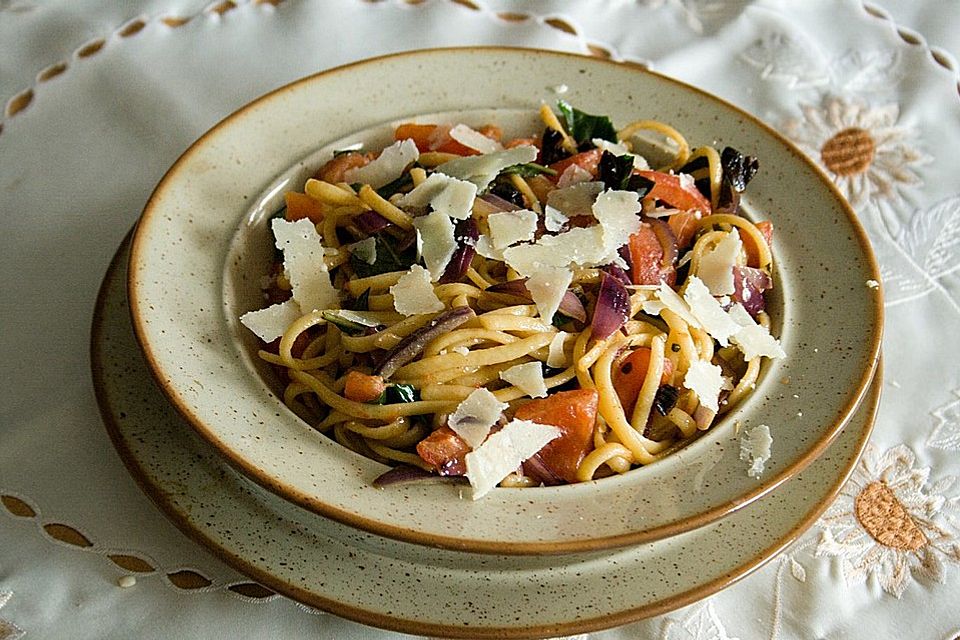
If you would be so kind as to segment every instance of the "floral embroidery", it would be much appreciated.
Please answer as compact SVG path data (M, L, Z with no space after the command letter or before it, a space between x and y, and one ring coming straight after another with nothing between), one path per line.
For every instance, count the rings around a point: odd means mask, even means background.
M936 421L935 426L926 444L930 447L952 451L960 451L960 390L954 390L956 399L935 409L931 412Z
M18 640L25 635L25 631L16 625L0 617L0 640ZM13 593L9 591L0 591L0 608L3 608L12 597Z
M944 200L928 208L916 211L896 236L896 241L924 273L932 279L939 279L960 269L960 193Z
M930 160L915 144L916 130L897 124L900 108L895 104L872 107L857 101L848 101L838 97L827 97L822 106L801 104L802 118L788 120L785 124L785 132L807 152L809 156L821 164L854 207L882 201L899 202L905 190L922 184L914 169Z
M734 637L728 636L725 628L714 608L713 602L708 600L705 604L698 605L686 618L679 622L672 617L666 619L663 629L661 640L739 640Z
M906 445L900 445L880 454L872 443L838 498L819 521L822 532L815 552L817 556L833 556L841 559L844 576L847 581L865 581L874 574L884 591L900 598L913 575L940 583L945 581L944 562L960 564L960 544L956 531L946 528L956 524L944 512L958 508L959 497L948 498L943 495L957 479L951 475L927 488L930 468L915 468L915 455Z

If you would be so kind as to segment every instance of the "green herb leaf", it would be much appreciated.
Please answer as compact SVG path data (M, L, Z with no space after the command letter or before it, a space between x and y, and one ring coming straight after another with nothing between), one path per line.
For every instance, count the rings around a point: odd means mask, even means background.
M408 186L413 184L413 180L408 170L399 177L391 182L375 190L383 199L388 199L395 194L401 191Z
M591 115L574 108L565 101L559 100L557 105L564 118L567 131L579 145L595 138L599 138L613 142L618 142L616 131L610 119L606 116Z
M384 273L409 269L417 261L417 252L415 243L402 252L398 252L394 245L394 240L385 234L377 234L376 239L376 259L373 264L369 264L357 256L351 255L349 259L349 264L358 277L367 277Z
M350 336L361 335L369 329L379 327L379 321L371 319L360 313L351 310L341 309L339 310L326 310L322 312L323 318L328 322L335 325L342 331Z
M404 403L416 402L419 399L417 390L412 385L406 384L398 384L390 384L385 391L387 404Z
M518 175L522 177L531 177L537 175L545 174L553 176L557 174L557 171L548 167L533 162L518 164L509 166L502 170L500 175Z

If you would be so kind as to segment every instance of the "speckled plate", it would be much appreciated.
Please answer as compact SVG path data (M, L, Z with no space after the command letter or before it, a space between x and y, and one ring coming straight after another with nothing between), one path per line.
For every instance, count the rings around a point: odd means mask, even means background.
M101 410L109 434L128 469L144 490L179 528L237 569L273 589L305 603L363 623L404 632L440 636L483 638L547 637L611 627L669 611L713 593L758 568L809 527L832 500L855 465L871 431L881 385L878 373L860 408L825 453L781 489L715 523L659 541L600 552L543 556L503 556L433 549L364 533L304 510L265 491L226 465L216 450L189 430L154 383L131 331L124 288L125 252L122 248L103 282L93 325L92 346L93 377Z
M161 389L192 426L240 471L290 502L375 534L438 547L510 554L575 552L662 538L709 523L766 494L814 460L842 430L866 392L878 359L882 322L881 294L865 284L880 277L865 234L835 188L802 154L760 121L701 91L637 67L561 53L505 49L449 49L408 53L357 63L301 80L255 101L220 123L193 145L167 173L148 202L133 239L128 286L135 333ZM771 303L774 328L789 356L766 366L754 394L700 439L656 464L616 477L566 487L495 490L478 502L463 498L458 487L439 485L406 485L378 491L370 484L385 468L316 433L282 405L258 368L249 337L236 320L242 312L261 305L253 302L269 245L263 223L290 182L321 161L317 150L340 139L381 135L385 124L424 113L487 110L535 112L542 100L553 102L561 85L563 98L588 112L609 114L619 126L639 118L655 118L676 126L693 143L729 144L761 158L762 170L749 189L752 208L775 224L776 287ZM740 457L735 423L770 425L774 453L762 478L750 478Z

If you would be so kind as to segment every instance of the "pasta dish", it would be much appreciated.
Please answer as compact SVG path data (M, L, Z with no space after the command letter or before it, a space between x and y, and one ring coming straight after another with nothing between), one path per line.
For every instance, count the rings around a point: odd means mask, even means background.
M303 420L350 449L391 466L468 479L476 499L497 486L541 486L590 481L652 463L711 426L744 399L755 386L763 359L785 356L771 332L765 297L772 286L772 224L742 216L740 196L758 169L758 160L731 147L691 146L679 131L660 121L640 120L617 129L608 117L588 114L562 102L539 109L542 129L522 138L505 138L496 125L406 122L395 127L394 143L379 149L336 152L298 191L285 193L285 206L269 222L276 248L274 264L264 280L265 307L242 315L241 322L263 341L258 356L275 368L283 384L283 401Z

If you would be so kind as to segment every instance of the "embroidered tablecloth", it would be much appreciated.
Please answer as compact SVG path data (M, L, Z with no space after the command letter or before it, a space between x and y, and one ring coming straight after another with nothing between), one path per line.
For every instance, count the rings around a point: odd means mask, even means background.
M776 126L825 168L850 201L870 235L881 266L886 304L884 395L869 449L839 498L809 532L762 569L707 600L626 627L588 634L590 638L745 639L762 638L955 638L960 632L960 410L960 83L960 5L955 1L601 0L520 2L504 0L340 0L333 2L298 0L151 0L123 3L100 0L0 0L0 244L3 377L0 428L0 638L259 637L392 638L400 636L320 613L263 589L184 537L162 516L127 474L100 423L89 374L89 330L97 288L114 252L163 172L193 140L224 116L262 93L321 69L379 54L431 46L505 44L554 49L641 63L717 94Z

